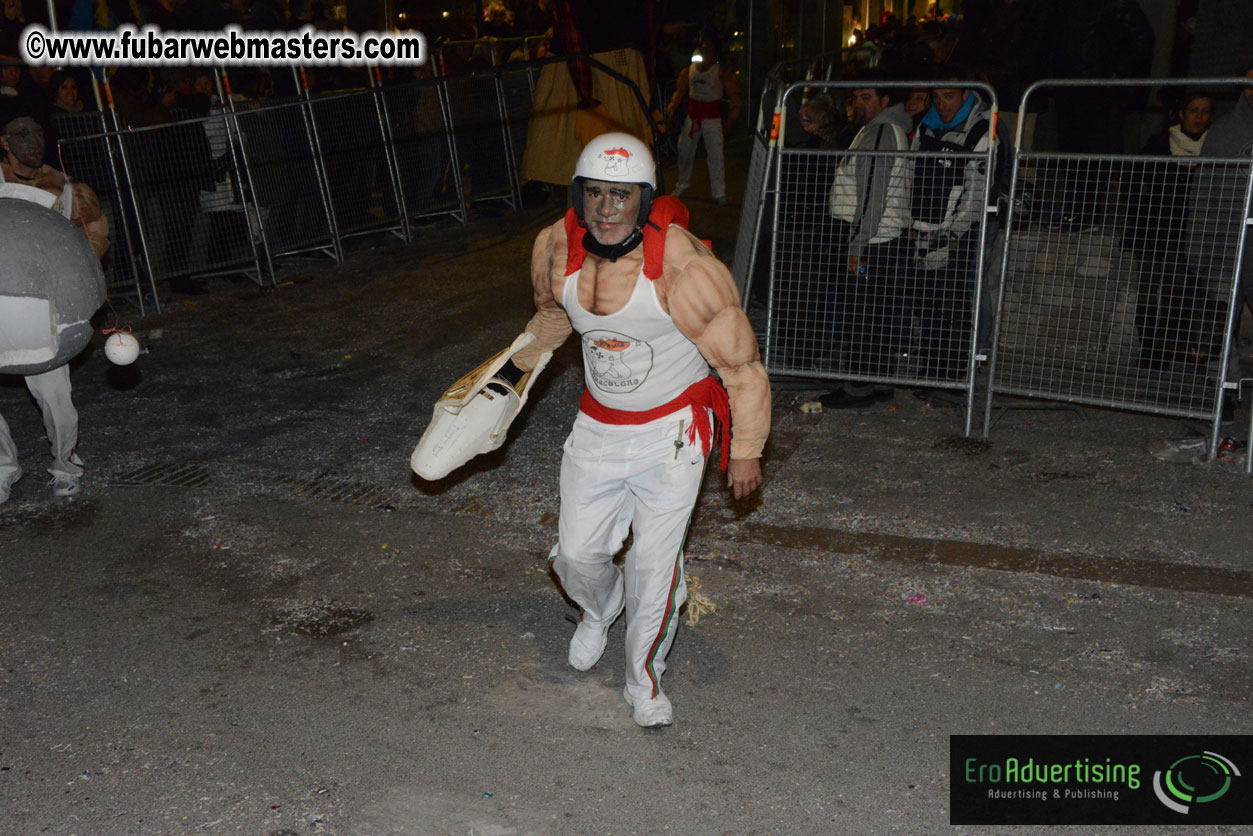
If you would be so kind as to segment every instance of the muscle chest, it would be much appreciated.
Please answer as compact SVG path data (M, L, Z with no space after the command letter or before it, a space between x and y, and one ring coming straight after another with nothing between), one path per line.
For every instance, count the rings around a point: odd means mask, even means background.
M622 310L628 303L634 291L642 266L642 258L624 258L612 263L589 256L585 259L577 277L576 297L579 305L583 310L598 316L607 316ZM554 276L553 287L555 299L563 299L566 291L565 283L574 277Z

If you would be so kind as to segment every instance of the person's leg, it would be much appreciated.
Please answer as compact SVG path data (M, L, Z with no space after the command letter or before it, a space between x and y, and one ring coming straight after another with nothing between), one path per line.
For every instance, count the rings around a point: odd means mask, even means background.
M685 118L679 135L677 148L679 169L676 185L671 194L677 197L682 195L691 186L691 178L700 132L699 128L694 130L690 116Z
M661 688L661 680L679 622L678 611L688 597L682 563L682 547L704 473L704 458L699 437L689 442L685 427L691 427L691 410L682 410L669 420L652 423L639 440L638 460L646 466L630 483L634 499L633 544L626 557L626 699L634 708L635 721L642 726L665 725L672 721L672 709ZM676 449L674 440L682 434L685 446Z
M706 147L707 161L712 199L719 203L725 202L726 198L724 159L724 141L721 120L712 118L702 121L702 133Z
M603 651L609 627L622 611L624 603L623 573L611 562L624 541L630 525L630 497L622 472L612 458L613 451L596 423L580 415L565 443L560 478L561 499L558 542L550 556L552 567L567 595L583 609L580 623L571 642L569 658L571 665L583 671L593 666Z
M0 503L7 501L10 495L10 487L22 476L22 470L20 466L16 447L12 440L8 425L0 414Z
M26 384L41 410L46 433L52 449L53 463L48 472L55 477L54 492L60 495L70 495L78 491L78 482L83 471L81 460L75 455L74 450L78 440L78 415L71 398L71 385L68 365L63 365L50 371L25 377Z

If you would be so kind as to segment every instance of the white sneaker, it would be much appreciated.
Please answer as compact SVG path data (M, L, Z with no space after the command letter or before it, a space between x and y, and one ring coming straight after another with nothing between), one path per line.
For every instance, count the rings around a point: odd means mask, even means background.
M11 495L11 489L14 484L21 479L25 472L20 468L8 478L0 482L0 504L7 502Z
M81 488L81 474L65 474L56 474L51 484L52 492L55 497L67 497L72 496L80 492Z
M580 621L570 641L568 659L570 665L577 670L586 671L590 669L599 661L606 647L609 624L598 626L586 621Z
M673 710L671 702L660 690L655 697L634 702L631 695L629 686L625 686L623 693L624 700L633 708L633 719L636 724L645 728L659 728L673 724Z

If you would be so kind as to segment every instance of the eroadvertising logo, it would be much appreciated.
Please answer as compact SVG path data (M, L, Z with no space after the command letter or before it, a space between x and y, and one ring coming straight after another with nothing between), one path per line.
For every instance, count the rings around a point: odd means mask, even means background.
M1253 792L1240 784L1253 758L1253 735L1200 736L1066 735L1011 735L989 736L955 735L950 738L951 806L950 822L954 824L1253 824Z
M1188 814L1192 806L1218 801L1232 788L1232 777L1242 777L1240 771L1231 760L1214 752L1205 751L1202 755L1187 755L1172 763L1167 770L1154 772L1153 787L1159 801L1168 808L1182 814Z

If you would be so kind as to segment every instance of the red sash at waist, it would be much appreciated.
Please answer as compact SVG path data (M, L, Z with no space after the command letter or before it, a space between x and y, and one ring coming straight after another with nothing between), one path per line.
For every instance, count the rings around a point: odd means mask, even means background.
M712 409L717 423L716 433L721 445L721 465L723 470L727 469L730 455L729 432L731 417L727 392L716 378L708 376L693 384L673 400L652 409L640 411L632 411L610 408L595 400L594 396L585 388L580 401L580 409L588 416L603 423L615 425L629 425L642 424L658 419L689 406L693 408L693 426L688 430L690 443L699 435L704 455L708 455L715 438L715 428L711 427L707 409Z
M689 97L687 111L692 123L692 128L690 134L694 136L698 130L702 121L708 119L720 119L722 106L720 100L708 101L699 101Z

